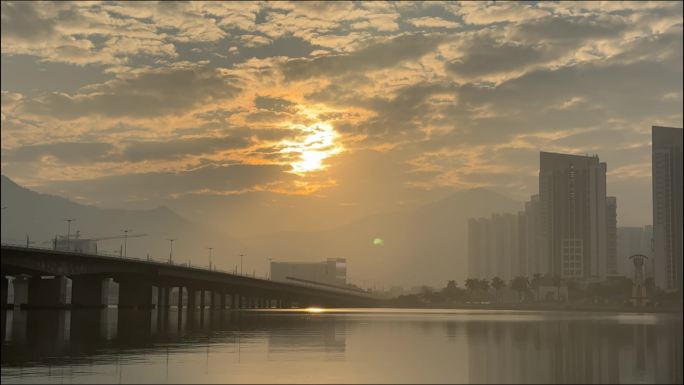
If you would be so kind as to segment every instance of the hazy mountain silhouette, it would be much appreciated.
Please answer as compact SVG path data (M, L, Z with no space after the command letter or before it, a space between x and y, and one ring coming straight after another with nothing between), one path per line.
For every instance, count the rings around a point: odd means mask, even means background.
M128 255L144 257L148 252L156 259L168 258L169 246L168 237L180 239L174 243L175 261L185 262L192 257L193 264L207 264L208 246L214 247L214 261L220 268L231 269L240 264L238 254L245 253L245 272L251 273L255 268L260 276L267 272L268 257L281 261L318 261L335 256L348 259L348 274L352 282L359 284L375 282L381 284L393 283L404 285L425 284L443 285L447 279L464 280L467 269L467 218L487 216L495 212L515 212L523 207L520 203L486 189L477 189L458 192L432 203L388 213L371 215L338 227L316 231L288 231L262 234L236 239L220 228L211 228L204 224L193 223L166 207L147 210L104 209L76 203L61 197L38 193L22 187L2 175L2 205L9 207L2 211L2 241L24 243L27 235L39 246L50 247L42 242L51 240L57 234L66 235L65 218L77 218L72 225L72 234L79 229L82 237L96 237L121 234L121 229L130 228L135 233L148 233L147 237L128 240ZM100 250L117 253L123 240L100 241ZM231 220L239 220L238 216L251 215L243 211L232 216ZM377 237L384 241L382 246L372 244Z
M133 210L105 209L76 203L61 197L34 192L19 185L3 175L1 179L2 205L8 208L2 210L2 228L1 233L3 242L25 243L28 234L34 246L51 247L49 241L57 235L66 235L68 229L64 218L75 218L71 225L71 235L74 236L76 230L80 230L81 238L93 238L123 234L120 229L133 229L132 233L147 233L146 237L129 239L127 244L128 256L145 257L149 252L153 258L166 259L169 255L169 243L166 238L179 238L174 243L174 260L184 264L191 256L194 264L206 264L208 257L207 245L215 247L214 253L215 261L222 261L221 267L227 268L235 265L237 250L243 249L236 240L226 235L187 220L165 206L149 210ZM118 253L123 239L100 241L98 245L99 250L111 253Z
M426 283L431 284L444 284L447 279L465 279L467 272L467 218L487 216L495 212L516 212L522 208L522 204L494 192L484 189L474 189L455 193L442 200L414 208L391 213L374 215L334 229L315 232L281 232L242 238L250 252L257 255L268 255L277 260L294 260L311 261L334 257L348 258L348 273L354 283L386 282L407 285ZM383 239L384 245L380 246L372 244L375 238Z

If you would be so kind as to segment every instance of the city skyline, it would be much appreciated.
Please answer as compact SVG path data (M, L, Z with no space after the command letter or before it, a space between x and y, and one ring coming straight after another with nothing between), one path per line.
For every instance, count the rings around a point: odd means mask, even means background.
M497 277L509 282L516 277L531 277L536 275L579 281L604 280L621 276L629 278L633 272L626 260L636 254L645 255L644 276L654 280L656 286L666 291L682 293L682 146L683 128L652 126L652 181L654 214L652 223L639 227L620 226L617 214L618 201L615 197L607 196L606 172L609 165L599 161L599 155L587 156L540 152L539 171L539 193L531 196L524 209L516 214L495 212L488 218L468 218L468 265L469 277L490 279Z

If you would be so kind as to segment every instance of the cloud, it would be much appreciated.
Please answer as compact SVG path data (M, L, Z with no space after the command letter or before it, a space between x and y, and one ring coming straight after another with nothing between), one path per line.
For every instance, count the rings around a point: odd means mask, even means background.
M291 113L296 112L296 108L297 103L284 99L280 98L276 98L264 96L257 96L254 100L254 104L256 108L276 112L289 112Z
M54 38L56 21L39 13L32 3L28 2L2 2L1 7L2 12L1 25L3 39L17 39L29 42L34 42Z
M460 24L458 22L447 20L442 18L434 17L422 17L418 18L413 18L406 21L408 23L414 26L418 27L441 28L454 28L459 27Z
M499 41L489 38L480 38L474 40L465 50L463 56L446 64L446 70L461 77L459 78L471 80L484 75L498 74L521 69L534 64L540 64L558 56L559 54L542 45L529 45L504 41Z
M47 156L55 158L60 161L66 163L80 163L95 162L106 159L109 153L116 148L108 143L89 143L67 142L56 142L36 145L29 145L8 149L3 149L2 157L4 161L19 162L31 162L38 161Z
M629 27L629 23L626 18L615 15L586 15L588 16L564 17L544 17L521 24L515 31L515 35L528 41L535 41L580 40L592 38L602 38L617 37Z
M435 49L438 44L443 41L443 37L438 35L402 35L386 41L370 45L348 54L327 56L310 59L296 59L285 62L281 68L286 80L300 80L317 76L338 76L349 72L364 71L371 71L394 66L404 61L417 59Z
M247 147L250 143L248 138L232 136L214 137L185 138L167 141L149 141L145 142L139 141L126 143L125 148L117 159L130 162L136 162L148 160L167 160L180 159L192 155L211 154L217 152L242 148Z
M202 67L179 68L163 68L142 72L129 77L120 77L114 80L84 88L74 95L56 92L44 95L26 102L25 107L26 112L66 119L72 119L90 115L99 115L113 117L129 116L134 117L147 117L165 114L181 114L196 106L231 98L237 95L240 89L235 78L219 70Z
M207 164L196 168L173 172L152 172L107 176L97 178L66 181L53 180L42 190L51 191L59 191L63 194L96 197L100 201L115 205L124 204L128 201L148 201L157 202L161 199L177 198L188 194L218 194L241 193L278 180L286 180L293 177L287 171L288 167L273 165L221 164Z
M461 16L466 23L476 25L499 23L517 23L550 15L550 11L529 4L516 2L462 2L455 12Z

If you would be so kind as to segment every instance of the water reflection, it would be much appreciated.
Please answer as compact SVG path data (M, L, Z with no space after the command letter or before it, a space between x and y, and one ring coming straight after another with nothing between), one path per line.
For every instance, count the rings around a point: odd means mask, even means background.
M42 311L3 311L2 381L79 382L370 382L573 383L621 382L682 383L682 315L620 315L577 313L494 312L453 311L442 313L371 311L345 311L320 313L269 311L211 311L179 312L175 307L165 311L142 311L107 308L102 310Z

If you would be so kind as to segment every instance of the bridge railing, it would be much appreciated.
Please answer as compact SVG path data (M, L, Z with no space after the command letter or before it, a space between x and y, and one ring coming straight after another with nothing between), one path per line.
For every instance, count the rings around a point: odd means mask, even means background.
M71 254L95 257L104 257L139 261L157 265L167 266L169 265L183 267L197 271L208 272L215 272L254 279L272 282L279 282L268 279L256 277L255 275L243 274L230 270L219 269L215 267L210 268L194 265L189 261L182 263L176 263L171 260L161 260L150 257L143 258L103 252L99 252L96 254L85 253L74 251L57 250L53 247L45 247L30 245L28 246L24 243L19 243L1 242L2 246L42 250ZM335 287L331 287L328 285L318 284L312 281L295 281L289 280L286 284L308 288L312 288L345 294L352 294L362 296L372 297L371 293L359 292L358 290Z

